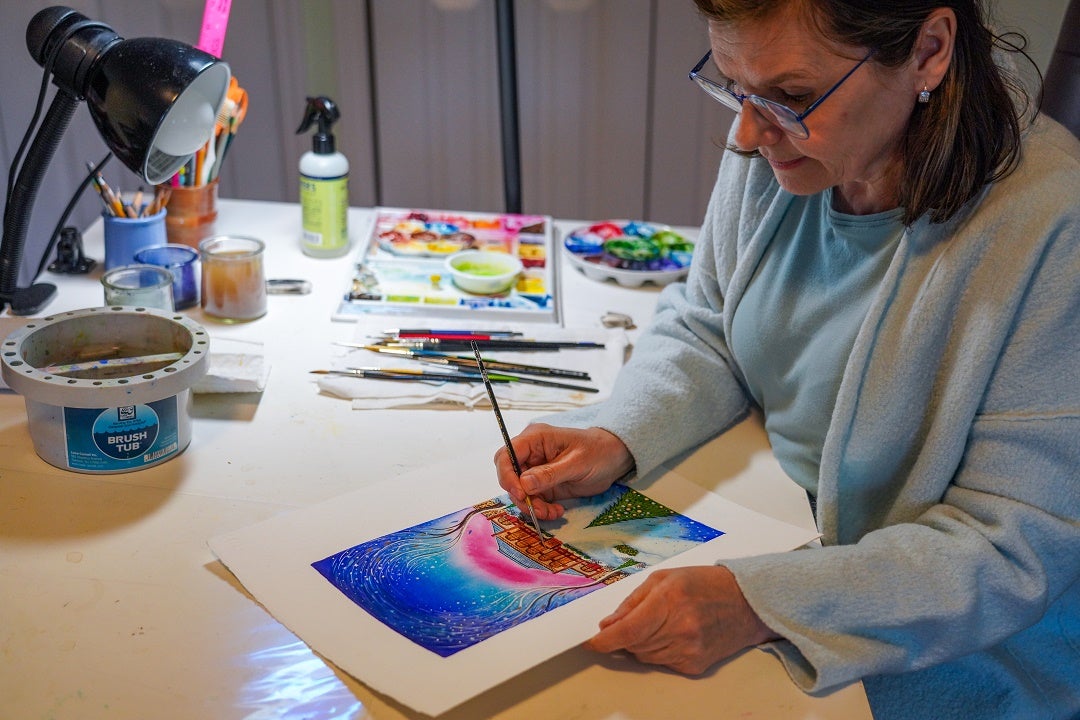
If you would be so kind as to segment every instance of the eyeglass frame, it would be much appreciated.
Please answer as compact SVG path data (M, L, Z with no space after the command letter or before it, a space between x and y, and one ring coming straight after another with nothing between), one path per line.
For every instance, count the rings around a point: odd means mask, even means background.
M701 70L710 59L712 52L711 48L689 72L689 78L711 97L735 112L740 114L744 101L749 100L757 110L768 110L767 119L786 133L800 140L808 139L811 133L803 121L831 95L861 66L874 54L873 49L853 67L828 90L811 104L801 113L796 112L786 105L755 94L740 94L700 74ZM782 117L786 117L790 126L784 124ZM801 134L794 131L801 128ZM719 95L712 90L721 91Z

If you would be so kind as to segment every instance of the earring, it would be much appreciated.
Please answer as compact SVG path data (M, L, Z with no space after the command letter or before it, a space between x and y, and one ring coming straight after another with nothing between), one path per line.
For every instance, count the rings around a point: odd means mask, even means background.
M918 103L925 104L929 102L931 93L928 88L925 84L923 89L918 95L917 99Z

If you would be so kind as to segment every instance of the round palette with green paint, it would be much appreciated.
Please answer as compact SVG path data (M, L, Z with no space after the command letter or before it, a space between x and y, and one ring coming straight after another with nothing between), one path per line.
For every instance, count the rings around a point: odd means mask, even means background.
M570 262L589 278L599 280L611 280L628 287L636 287L648 282L658 285L664 285L683 278L688 271L694 248L694 242L686 235L665 225L641 221L607 220L574 229L563 239L563 248Z

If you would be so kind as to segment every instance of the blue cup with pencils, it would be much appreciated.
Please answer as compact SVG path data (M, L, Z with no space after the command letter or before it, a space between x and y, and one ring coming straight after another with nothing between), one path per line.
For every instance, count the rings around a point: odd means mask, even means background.
M105 270L135 263L135 253L147 248L165 245L167 241L165 224L166 210L162 209L152 215L135 217L119 216L108 213L104 213Z
M145 194L141 188L128 198L113 189L98 171L91 176L103 206L105 257L105 270L134 263L135 253L142 249L166 244L167 238L165 227L166 208L165 203L168 198L157 188L152 195Z

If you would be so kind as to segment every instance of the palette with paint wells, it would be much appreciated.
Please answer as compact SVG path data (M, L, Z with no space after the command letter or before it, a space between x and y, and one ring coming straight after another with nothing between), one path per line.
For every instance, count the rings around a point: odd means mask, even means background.
M542 215L503 214L377 207L368 238L358 252L349 285L334 319L353 320L366 313L406 314L558 322L559 310L557 263L553 263L553 233L551 217ZM497 292L482 292L487 283L463 283L454 260L468 253L470 258L509 256L516 261L508 264L520 269L512 283L496 283Z
M695 246L692 239L666 225L638 221L618 220L606 220L575 229L565 236L562 244L569 261L589 278L599 280L611 280L628 287L637 287L647 282L662 286L686 276Z

